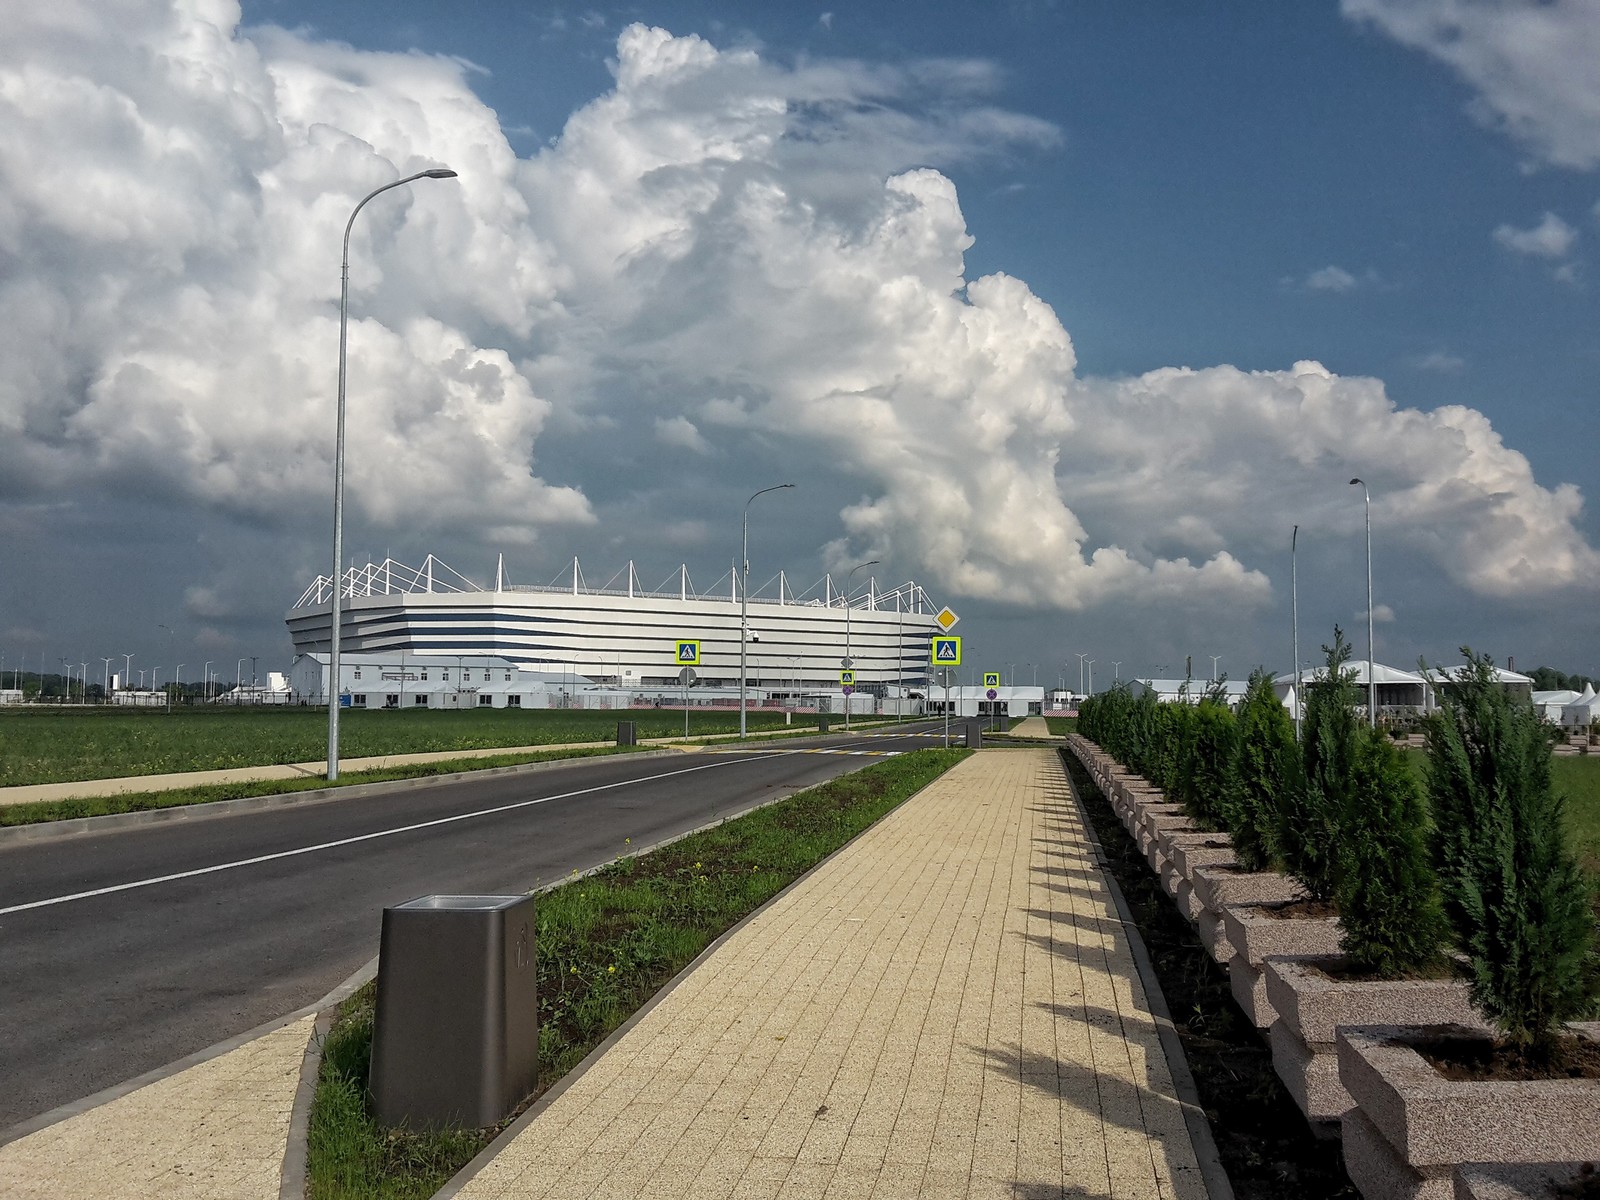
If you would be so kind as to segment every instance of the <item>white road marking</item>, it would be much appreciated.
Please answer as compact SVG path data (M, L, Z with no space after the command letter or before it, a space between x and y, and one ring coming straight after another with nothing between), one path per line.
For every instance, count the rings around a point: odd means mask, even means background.
M517 810L541 804L669 778L676 776L735 764L730 761L710 763L640 778L627 780L436 819L245 859L0 908L0 916L112 894L298 856L448 824Z

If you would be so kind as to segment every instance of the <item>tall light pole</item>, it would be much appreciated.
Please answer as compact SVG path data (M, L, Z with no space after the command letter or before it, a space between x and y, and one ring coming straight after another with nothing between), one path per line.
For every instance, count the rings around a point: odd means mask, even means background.
M1077 653L1076 655L1080 660L1080 682L1079 695L1082 696L1086 694L1084 691L1084 662L1088 657L1087 653Z
M1367 680L1369 727L1376 728L1376 687L1375 674L1373 593L1372 572L1372 546L1370 508L1370 490L1361 478L1352 478L1349 484L1362 486L1364 495L1366 524L1367 609L1368 643L1368 665Z
M1293 527L1291 542L1291 589L1292 611L1293 649L1294 660L1292 675L1295 700L1294 707L1296 741L1299 742L1301 735L1301 709L1303 704L1301 670L1298 649L1297 566L1297 544L1298 524Z
M210 670L214 660L207 660L203 666L203 701L208 703L210 698L210 684L211 674Z
M1092 667L1094 664L1095 660L1091 659L1087 659L1088 675L1088 687L1089 691L1086 695L1092 692L1093 683L1092 682Z
M791 482L762 489L750 496L744 507L742 522L742 582L740 588L741 604L740 641L740 705L739 738L745 738L747 727L747 648L749 640L748 611L748 586L749 572L748 549L748 515L750 506L760 495L779 490L791 489L795 486Z
M330 670L327 700L329 704L327 779L331 782L338 778L338 765L340 656L342 636L342 603L343 515L346 406L348 296L350 234L357 215L368 202L385 191L425 178L439 179L456 177L456 171L435 167L383 185L369 193L354 207L344 232L342 260L335 461L333 563L330 623Z
M1218 663L1222 655L1209 655L1213 662L1213 670L1211 678L1211 682L1216 682L1217 678Z
M125 662L125 671L123 677L123 689L127 690L131 688L131 662L132 654L124 654Z
M240 694L242 687L242 666L243 658L241 657L237 660L236 669L236 682L234 692L235 698L234 703L237 704L241 698Z
M1120 660L1113 661L1114 673L1114 685L1120 681Z
M853 667L851 650L850 617L853 575L858 570L874 565L879 565L880 560L869 560L853 567L847 575L847 585L844 596L846 611L846 652L844 658L844 665L847 670ZM846 693L844 698L845 718L845 728L847 732L850 728L850 694Z
M175 635L174 631L171 627L158 622L158 627L165 629L169 634L169 652L175 648ZM167 710L170 714L171 708L171 694L169 690L167 694ZM152 673L152 689L154 686L154 673ZM176 670L174 673L174 680L176 680Z
M103 702L109 702L110 691L109 678L109 663L114 660L114 656L101 659L105 665L105 674L103 688Z

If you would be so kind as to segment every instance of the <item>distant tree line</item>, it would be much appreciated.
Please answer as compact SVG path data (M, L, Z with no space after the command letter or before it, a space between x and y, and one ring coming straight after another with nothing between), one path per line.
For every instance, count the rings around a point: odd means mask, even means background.
M1541 691L1571 690L1580 692L1588 685L1595 685L1600 682L1584 675L1563 673L1550 667L1540 666L1529 672L1534 690Z

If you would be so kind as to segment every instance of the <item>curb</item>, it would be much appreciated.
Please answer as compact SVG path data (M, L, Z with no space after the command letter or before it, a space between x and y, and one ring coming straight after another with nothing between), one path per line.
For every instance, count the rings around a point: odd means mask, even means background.
M362 798L481 777L530 773L567 767L611 755L587 754L573 757L344 786L215 801L91 817L74 818L0 827L0 847L105 833L167 822L196 821L336 800ZM675 748L626 752L631 758L668 757L683 753Z
M1109 867L1101 843L1069 773L1067 781L1074 805L1129 945L1168 1064L1174 1088L1196 1156L1203 1182L1210 1200L1235 1200L1235 1194L1221 1159L1182 1046L1145 945L1120 888ZM1069 751L1063 748L1058 752L1064 757Z

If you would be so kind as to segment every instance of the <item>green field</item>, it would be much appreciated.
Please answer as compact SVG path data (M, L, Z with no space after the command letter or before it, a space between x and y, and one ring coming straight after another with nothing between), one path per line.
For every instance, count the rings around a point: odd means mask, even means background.
M1552 764L1556 787L1566 798L1566 815L1575 848L1587 868L1593 873L1600 874L1600 755L1556 758Z
M279 708L149 711L107 708L77 711L24 709L0 712L0 787L140 775L317 761L326 757L327 709ZM618 720L635 721L640 738L682 736L685 726L681 709L588 710L486 709L455 711L374 711L351 709L341 715L340 758L614 740ZM694 736L737 734L738 712L691 712L689 727ZM784 730L783 713L751 712L746 719L750 732ZM815 727L816 715L796 714L795 727Z

